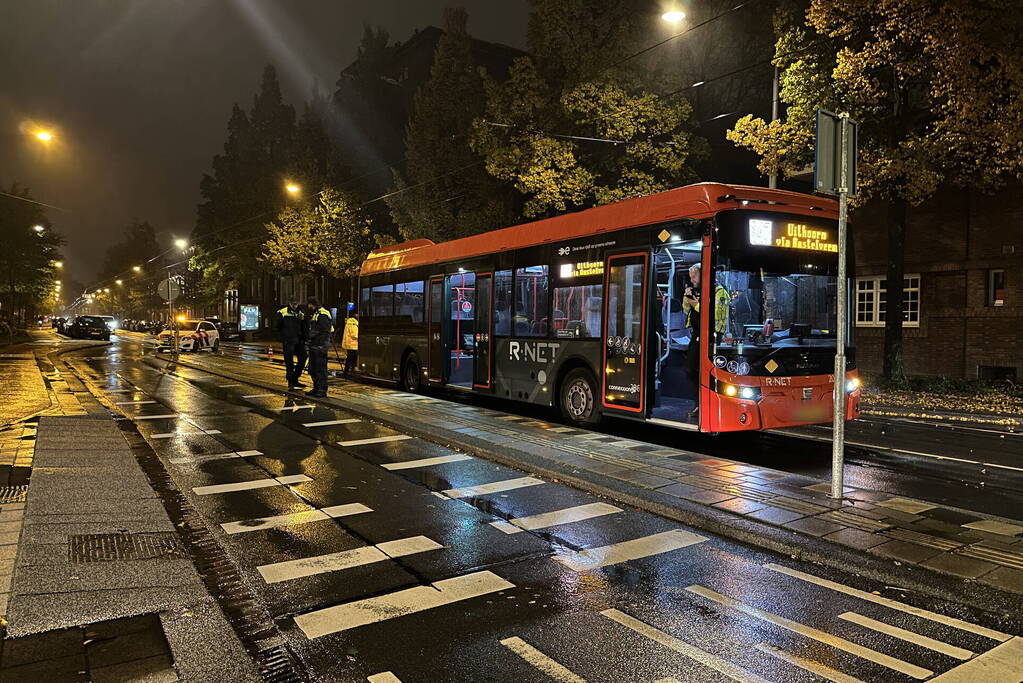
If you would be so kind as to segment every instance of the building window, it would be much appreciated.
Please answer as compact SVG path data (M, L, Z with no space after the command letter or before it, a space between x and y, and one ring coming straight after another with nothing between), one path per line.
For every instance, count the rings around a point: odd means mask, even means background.
M993 269L988 271L987 301L987 305L997 307L1003 306L1005 302L1005 273L1004 269Z
M881 277L869 278L856 278L855 297L855 324L860 327L885 326L887 280ZM904 326L913 327L919 326L920 314L920 274L904 276L904 307L903 322Z

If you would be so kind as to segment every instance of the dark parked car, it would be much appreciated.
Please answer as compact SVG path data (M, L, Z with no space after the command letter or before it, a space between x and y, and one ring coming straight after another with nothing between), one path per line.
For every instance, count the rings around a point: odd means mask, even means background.
M111 331L103 317L95 316L79 316L68 326L66 334L72 338L81 339L101 339L107 341L110 339Z
M222 341L239 341L243 339L243 335L239 329L238 323L230 322L223 322L219 324L221 334L220 337Z

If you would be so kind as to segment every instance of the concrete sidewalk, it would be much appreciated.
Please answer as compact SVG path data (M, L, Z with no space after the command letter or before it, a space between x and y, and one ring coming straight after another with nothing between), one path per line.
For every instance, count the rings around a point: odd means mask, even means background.
M16 552L6 551L2 562L15 564L10 581L10 599L0 676L4 680L35 680L82 671L84 680L157 680L234 681L261 680L251 660L197 573L163 504L109 413L104 415L40 416L31 482L25 502L1 506L0 511L7 533L20 534ZM159 622L157 629L143 628L139 615L150 615ZM90 648L92 631L107 635ZM160 649L163 642L169 645L169 653Z
M858 488L847 488L841 503L828 497L829 484L812 478L564 426L507 413L347 381L331 387L331 396L324 401L376 422L512 466L523 468L743 542L843 568L871 560L904 574L907 567L975 582L1008 593L1023 595L1023 523ZM268 363L248 363L225 357L188 358L179 364L269 389L284 390L281 371ZM925 587L930 581L917 572L917 583Z

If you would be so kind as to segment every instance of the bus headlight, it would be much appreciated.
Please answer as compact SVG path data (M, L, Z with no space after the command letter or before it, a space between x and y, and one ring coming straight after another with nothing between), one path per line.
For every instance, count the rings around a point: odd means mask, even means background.
M846 383L846 389L847 393L852 393L859 388L861 382L859 378L850 378Z
M761 399L761 391L759 387L735 385L722 382L718 382L716 389L718 393L728 397L754 401Z

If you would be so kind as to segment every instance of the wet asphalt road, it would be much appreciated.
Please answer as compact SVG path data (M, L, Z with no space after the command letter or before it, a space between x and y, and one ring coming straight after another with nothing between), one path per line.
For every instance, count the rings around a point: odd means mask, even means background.
M314 679L328 681L701 681L922 680L957 667L990 661L994 647L1019 647L990 615L974 613L952 601L938 602L846 574L765 553L547 481L365 422L338 410L185 368L157 367L141 362L142 345L116 342L101 353L91 350L78 365L135 423L226 550Z

